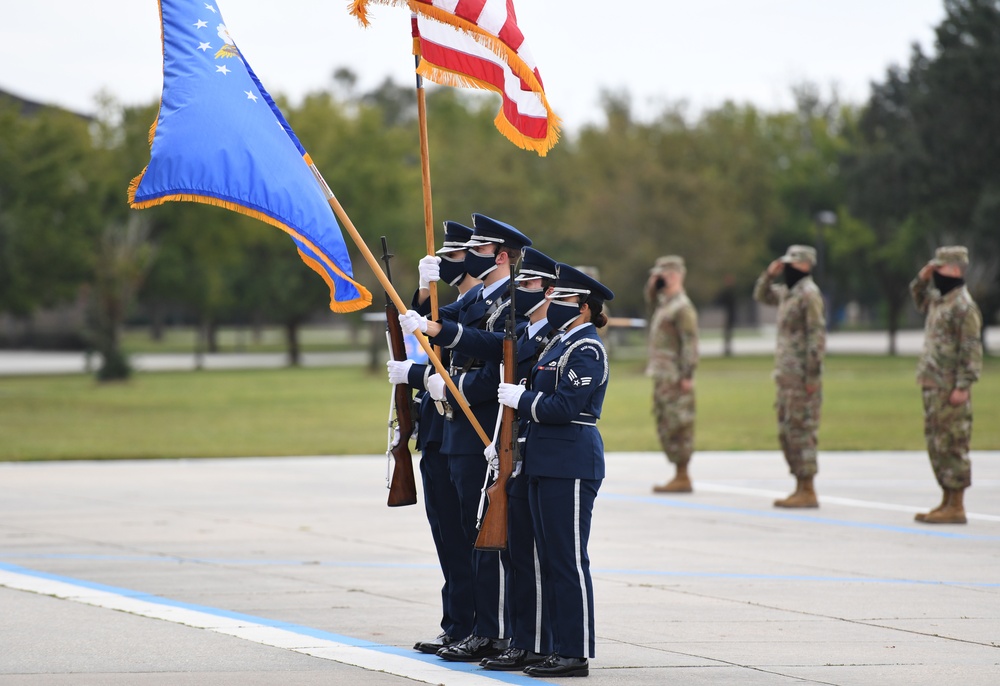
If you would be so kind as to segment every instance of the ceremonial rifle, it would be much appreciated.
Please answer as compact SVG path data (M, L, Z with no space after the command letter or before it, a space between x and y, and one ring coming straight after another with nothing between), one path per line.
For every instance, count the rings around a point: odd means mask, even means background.
M414 426L412 414L411 389L408 384L395 384L392 393L395 417L389 419L390 430L387 456L393 463L387 506L392 507L416 504L417 500L415 481L409 442ZM393 360L400 361L407 359L403 333L398 317L398 310L390 295L386 292L386 307L387 337L390 355ZM392 255L388 253L386 238L382 235L381 239L386 277L391 285L390 259Z
M494 481L486 490L489 504L481 523L475 546L479 550L502 550L507 548L508 536L508 502L507 485L513 471L517 448L517 414L515 409L503 405L501 421L497 441L498 469ZM509 292L508 313L505 323L503 346L503 382L512 384L516 382L517 363L516 344L516 328L514 266L512 261L508 288Z

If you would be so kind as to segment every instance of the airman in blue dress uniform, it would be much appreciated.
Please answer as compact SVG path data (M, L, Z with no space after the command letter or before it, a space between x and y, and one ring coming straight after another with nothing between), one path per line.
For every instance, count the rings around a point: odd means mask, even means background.
M537 555L528 499L527 477L521 475L519 463L508 483L508 546L505 559L507 606L510 618L511 642L506 651L496 657L484 658L480 664L487 669L507 671L516 670L541 661L553 651L547 609L542 600L542 592L537 566ZM518 336L516 343L517 379L529 379L535 362L555 333L545 317L548 303L546 296L555 280L555 260L528 246L523 251L516 281L515 306ZM466 329L455 347L484 359L484 365L465 376L465 385L492 389L495 395L501 376L503 333L491 330ZM528 417L520 417L519 443L523 443ZM430 334L437 334L441 327L432 323L427 326ZM487 448L487 459L496 458L495 446ZM509 315L505 302L500 311L500 321Z
M420 410L416 446L421 452L420 468L423 486L425 510L443 576L441 633L434 639L416 642L413 649L426 653L434 653L470 634L474 623L474 579L471 555L466 551L467 536L461 525L461 509L458 496L449 474L447 457L441 450L445 421L424 389L414 398ZM464 263L466 244L473 234L472 229L458 222L446 221L443 246L435 255L421 259L419 287L413 298L412 307L426 314L430 311L429 282L440 280L459 289L458 303L478 282L466 273ZM421 381L416 388L422 388L422 368L416 372ZM408 374L404 382L409 383Z
M608 323L602 305L613 298L613 292L601 283L569 265L558 264L555 291L549 296L548 323L563 334L542 353L532 372L530 389L523 385L500 383L497 400L528 418L523 469L528 478L528 493L546 601L550 615L554 650L543 662L523 668L525 673L535 677L588 676L589 658L595 655L593 583L591 577L588 547L594 501L605 474L604 445L597 427L609 377L607 354L596 329Z
M499 408L496 395L498 379L490 384L471 382L487 360L494 358L493 340L497 351L502 350L502 340L491 335L477 338L485 347L479 349L468 344L477 331L495 333L503 331L503 315L511 264L532 241L513 226L480 214L473 214L474 234L467 243L466 273L484 282L470 291L460 302L440 308L440 321L432 323L411 310L399 317L405 332L418 329L429 335L431 342L451 351L451 377L482 427L494 427ZM452 409L456 401L439 376L414 364L409 370L409 380L423 385L435 399L441 399L447 409L441 451L448 456L449 473L458 495L461 508L461 523L466 534L474 571L475 618L472 630L462 641L440 649L436 653L446 660L472 662L499 655L508 647L510 631L506 605L504 556L494 551L478 551L474 547L481 496L488 466L483 457L483 444L474 428L462 413Z
M548 606L545 602L537 561L538 555L528 498L528 479L521 463L516 465L513 476L508 482L508 547L507 590L512 632L511 644L503 654L482 661L480 665L489 670L519 670L542 661L553 652L552 637ZM534 248L525 248L516 280L515 308L518 314L528 317L528 324L522 330L516 342L517 380L529 380L535 363L555 334L546 317L548 302L546 296L555 280L556 262ZM528 421L527 415L519 415L519 453L523 454ZM500 380L500 365L498 359L484 366L483 374Z

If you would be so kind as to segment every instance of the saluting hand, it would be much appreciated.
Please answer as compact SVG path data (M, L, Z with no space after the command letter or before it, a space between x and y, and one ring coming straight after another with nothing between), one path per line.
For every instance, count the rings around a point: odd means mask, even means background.
M779 275L784 269L784 264L780 258L778 258L771 262L767 268L767 272L769 276L775 277Z

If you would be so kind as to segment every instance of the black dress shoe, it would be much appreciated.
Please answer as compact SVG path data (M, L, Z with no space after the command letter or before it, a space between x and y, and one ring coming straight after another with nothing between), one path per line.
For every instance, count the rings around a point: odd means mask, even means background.
M589 673L589 664L587 658L562 657L556 654L549 656L541 663L523 668L523 672L533 677L587 677Z
M436 654L444 660L462 662L478 662L485 658L493 657L501 654L508 647L509 639L494 639L472 635L455 644L439 649Z
M481 661L480 665L487 670L506 671L520 670L527 666L538 664L545 660L547 656L536 653L512 647L510 647L498 656L491 658L487 658Z
M445 632L443 632L435 638L429 641L424 641L418 642L414 645L414 649L422 653L435 654L441 649L449 646L455 643L457 639L453 638Z

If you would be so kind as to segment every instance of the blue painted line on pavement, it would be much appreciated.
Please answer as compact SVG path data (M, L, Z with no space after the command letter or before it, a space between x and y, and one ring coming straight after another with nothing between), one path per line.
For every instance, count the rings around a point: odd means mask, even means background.
M306 636L402 657L431 664L454 671L471 673L500 682L520 685L539 684L540 680L524 675L480 669L478 663L449 662L434 656L394 646L387 645L287 622L280 621L172 599L147 593L49 573L16 565L0 562L0 570L63 583L85 589L93 590L144 601L164 606L190 610L217 617L237 620L271 628L279 629Z
M934 528L930 524L920 527L885 524L837 519L785 511L757 510L693 502L685 502L671 498L628 495L602 492L599 497L603 499L656 505L666 507L763 518L805 522L817 524L882 531L912 535L953 539L996 542L1000 540L1000 536L970 534Z

